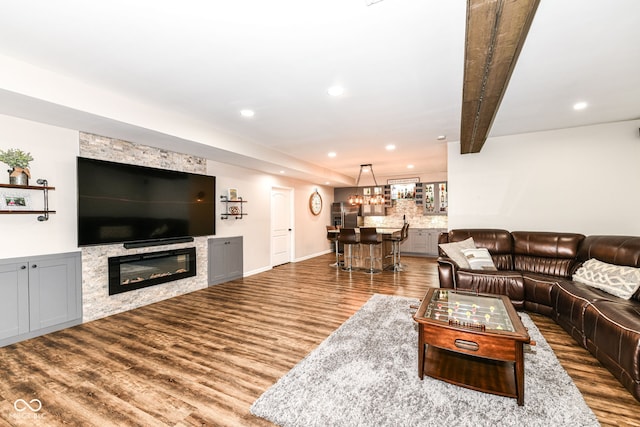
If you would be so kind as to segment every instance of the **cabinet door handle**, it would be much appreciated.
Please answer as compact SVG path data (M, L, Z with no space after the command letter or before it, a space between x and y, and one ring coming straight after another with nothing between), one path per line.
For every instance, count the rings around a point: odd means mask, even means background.
M34 268L37 268L37 264L33 264L32 267L32 268L36 269Z
M21 265L20 268L21 269L23 270L27 268L26 267L25 265Z

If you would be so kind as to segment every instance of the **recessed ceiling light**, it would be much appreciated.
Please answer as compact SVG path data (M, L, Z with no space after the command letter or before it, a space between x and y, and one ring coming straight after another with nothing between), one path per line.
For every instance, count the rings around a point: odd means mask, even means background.
M326 185L330 185L330 181L326 181L325 184Z
M385 146L386 150L391 151L395 150L396 146L393 144L389 144Z
M446 140L446 135L439 135L437 138L437 140L442 141L442 140Z
M252 110L248 109L244 109L240 111L240 114L244 117L253 117L255 114L256 113Z
M280 170L279 172L280 174L284 174L286 172L284 170Z
M341 86L336 86L338 85L330 87L327 91L329 93L328 94L335 97L340 96L344 94L344 88Z
M336 155L336 152L332 152L334 151L328 153L328 157L332 157L330 158L336 157L337 153Z
M578 102L574 104L573 107L574 110L582 110L587 108L588 104L585 102Z
M407 166L408 169L413 169L414 167L414 165L412 164L410 164L408 165Z

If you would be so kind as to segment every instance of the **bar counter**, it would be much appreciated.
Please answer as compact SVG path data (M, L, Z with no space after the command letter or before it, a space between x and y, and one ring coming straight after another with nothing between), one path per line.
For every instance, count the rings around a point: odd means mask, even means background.
M393 271L399 269L396 264L397 256L397 252L399 249L399 242L401 235L402 228L380 227L375 227L378 234L378 241L382 243L374 246L374 256L373 269L379 271L389 270ZM369 249L369 244L356 244L351 248L353 256L352 265L352 270L370 270ZM337 239L340 230L329 230L328 233L335 234ZM359 228L355 228L356 238L359 242ZM339 250L344 254L344 249L342 244L336 242L339 246ZM341 266L344 265L345 260L343 256ZM372 227L361 227L364 228L374 228Z

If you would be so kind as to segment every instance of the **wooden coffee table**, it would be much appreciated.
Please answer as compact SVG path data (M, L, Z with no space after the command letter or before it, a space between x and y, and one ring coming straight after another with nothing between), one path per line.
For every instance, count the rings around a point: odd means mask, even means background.
M421 379L426 375L454 384L480 391L515 398L521 407L524 403L524 368L523 345L530 342L530 338L516 311L507 296L486 294L473 294L441 288L432 288L427 293L414 317L419 327L418 358L418 372Z

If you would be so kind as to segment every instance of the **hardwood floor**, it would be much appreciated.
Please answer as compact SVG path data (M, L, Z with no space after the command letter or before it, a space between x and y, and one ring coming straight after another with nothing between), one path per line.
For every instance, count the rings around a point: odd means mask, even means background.
M407 270L400 273L387 272L373 276L360 272L346 273L329 266L333 259L331 254L302 262L283 265L264 273L216 286L0 349L0 426L152 426L165 425L188 426L268 426L272 424L251 415L248 410L252 402L354 313L375 293L422 298L428 286L439 286L434 259L402 257ZM562 364L572 377L603 425L640 426L640 404L585 350L580 347L556 324L543 316L531 316L553 348ZM42 401L42 409L36 414L27 409L20 413L13 407L25 408L17 399Z

